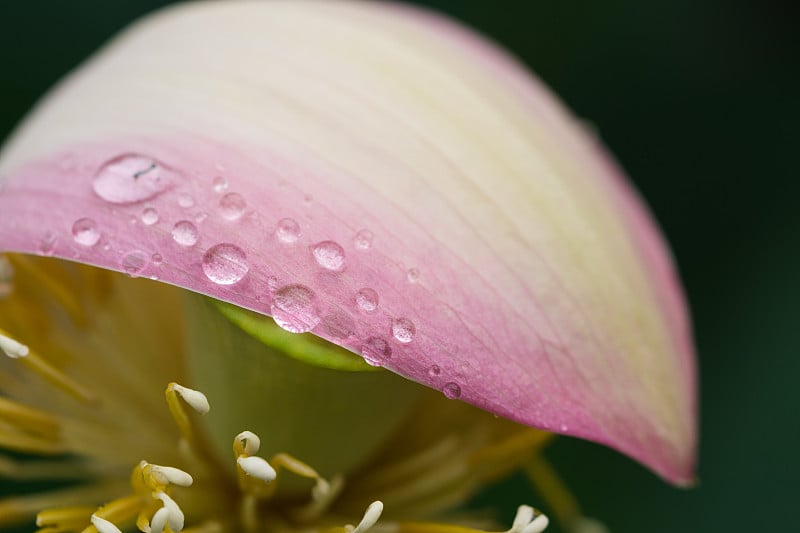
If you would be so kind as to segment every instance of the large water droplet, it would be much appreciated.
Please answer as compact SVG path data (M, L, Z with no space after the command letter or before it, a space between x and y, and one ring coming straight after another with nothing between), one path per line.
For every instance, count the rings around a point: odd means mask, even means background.
M202 265L203 270L208 279L217 284L222 285L230 285L239 281L248 273L249 269L245 252L236 245L228 243L222 243L214 246L207 251L203 256Z
M460 398L461 394L461 387L457 383L451 382L447 382L443 387L442 391L446 398L451 399L456 399Z
M177 201L179 206L183 208L192 208L195 204L195 200L190 194L186 193L182 193L178 195Z
M354 240L354 244L355 248L362 250L367 250L371 248L373 242L374 236L371 231L366 229L362 229L355 235Z
M152 225L158 222L159 218L159 215L156 209L152 208L153 207L148 207L143 210L141 214L141 221L146 225Z
M120 266L124 272L132 277L136 277L144 270L148 263L147 257L144 252L136 250L127 253L120 259Z
M290 218L284 218L278 222L275 233L277 238L282 242L289 244L296 242L300 235L300 228L297 222Z
M219 206L221 215L228 220L237 220L243 215L247 205L245 199L240 194L233 192L225 195L220 199Z
M220 176L213 177L212 184L213 190L218 193L222 193L228 189L228 182L224 177Z
M333 241L323 241L313 246L312 252L317 263L322 267L329 270L338 271L344 269L345 257L343 248L337 243Z
M387 360L391 357L392 353L391 347L389 345L385 340L379 337L369 337L364 343L361 348L362 355L366 362L374 366L383 366Z
M393 321L392 326L392 334L400 343L410 343L413 339L416 331L414 323L410 320L406 318L398 318Z
M172 237L175 242L183 246L192 246L197 243L198 237L198 231L196 226L192 222L185 220L181 220L175 224L171 232Z
M379 296L377 292L370 288L362 288L356 293L355 300L359 308L364 311L369 313L373 312L377 308L379 301Z
M92 219L88 218L81 218L74 223L72 229L72 234L75 242L83 246L90 247L96 245L100 238L100 232L98 231L96 222Z
M279 289L274 293L271 308L271 313L275 322L284 330L294 333L301 333L309 331L315 327L320 320L316 304L316 294L309 288L300 284L292 284Z
M127 154L111 160L101 166L93 181L93 190L100 197L109 202L117 204L124 204L140 202L154 197L171 187L174 173L153 159L142 155Z

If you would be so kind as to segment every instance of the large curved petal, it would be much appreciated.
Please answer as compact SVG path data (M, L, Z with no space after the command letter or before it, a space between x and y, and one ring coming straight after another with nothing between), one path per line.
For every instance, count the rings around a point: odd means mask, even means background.
M475 35L437 16L388 4L323 2L223 2L185 5L156 14L135 25L60 85L22 126L2 153L0 249L51 255L155 278L278 317L288 328L308 329L403 375L495 413L531 425L604 443L627 453L675 483L691 481L695 450L695 370L685 307L666 247L643 206L613 163L549 93L502 52Z

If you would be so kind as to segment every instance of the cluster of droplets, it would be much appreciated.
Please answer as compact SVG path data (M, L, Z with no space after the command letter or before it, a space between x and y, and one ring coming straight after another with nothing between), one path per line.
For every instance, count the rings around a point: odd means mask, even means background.
M178 185L178 173L154 159L143 155L129 154L115 158L103 165L93 179L93 188L98 196L112 204L132 204L147 201ZM330 334L341 339L353 333L354 321L347 312L330 313L321 319L318 297L310 287L296 283L280 286L273 275L269 283L271 295L270 311L275 322L286 331L300 333L311 331L324 321ZM210 246L202 256L201 267L204 274L214 284L228 286L240 282L250 271L246 252L234 243L224 242ZM213 192L220 195L217 210L222 219L232 223L240 219L247 213L248 203L240 193L229 191L229 181L219 174L210 181ZM319 268L331 272L342 272L346 266L346 252L340 244L332 240L325 240L310 246L310 253ZM170 233L173 241L181 248L192 248L199 242L200 232L197 226L207 218L207 213L197 213L192 220L182 219L174 223ZM392 356L392 347L389 341L379 336L370 336L359 346L362 355L369 364L383 367ZM119 263L122 270L132 276L140 275L150 263L159 267L163 262L162 254L133 250L122 255ZM94 247L101 239L101 233L95 221L89 218L81 218L74 222L72 229L73 240L82 247ZM408 317L393 318L388 328L389 337L401 345L413 343L417 327ZM275 225L274 236L281 245L295 245L302 235L300 225L293 218L282 218ZM358 312L370 314L377 312L380 301L378 292L367 286L356 291L353 301ZM358 252L368 252L373 246L374 233L367 229L361 229L353 235L352 246ZM162 220L156 207L147 205L131 223L140 221L145 226L154 226ZM51 255L56 242L56 235L48 233L40 241L40 254ZM187 192L179 192L176 197L178 206L184 209L195 208L195 198ZM461 397L461 387L453 381L444 384L441 389L446 397L454 399ZM406 280L411 284L419 282L420 272L416 267L406 270ZM437 381L443 371L438 365L431 365L427 377ZM305 195L304 204L309 207L315 201L311 195Z

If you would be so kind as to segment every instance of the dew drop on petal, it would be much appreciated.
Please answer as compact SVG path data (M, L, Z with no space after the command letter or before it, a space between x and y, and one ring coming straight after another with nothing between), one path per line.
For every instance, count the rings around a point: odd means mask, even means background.
M197 243L198 237L198 231L196 226L192 222L185 220L181 220L174 225L171 233L173 240L177 243L183 246L192 246Z
M72 234L75 242L83 246L90 247L96 245L100 238L100 232L98 231L96 222L92 219L88 218L81 218L74 223L72 229Z
M240 194L233 192L225 195L220 199L219 206L221 215L226 219L231 221L239 219L243 215L247 205L245 199Z
M393 321L392 326L392 333L396 340L402 343L410 343L413 339L416 331L414 323L410 320L406 318L398 318Z
M236 245L228 243L221 243L212 247L204 254L202 262L202 269L210 281L220 285L230 285L239 281L248 273L249 269L245 252Z
M407 280L411 283L415 283L419 281L420 273L420 271L416 268L412 268L407 271Z
M440 367L437 365L432 365L428 370L428 376L432 378L436 377L440 375L441 371Z
M228 183L226 179L222 176L217 176L213 178L212 183L213 190L218 193L222 193L228 189Z
M154 197L163 192L172 185L171 172L154 159L142 155L126 154L111 160L102 165L93 180L93 190L101 198L110 203L119 204L137 203Z
M124 272L133 277L135 277L144 270L148 263L147 256L142 252L137 250L126 253L120 260L120 266Z
M460 398L461 394L461 387L457 383L453 382L447 382L443 387L442 391L446 398L451 399L456 399Z
M354 245L356 249L363 250L367 250L371 248L374 239L374 235L371 231L366 229L362 229L355 235L354 240Z
M140 217L143 224L148 225L153 225L159 221L159 215L156 209L152 208L153 207L148 207L143 210Z
M297 222L290 218L283 218L278 223L275 232L276 236L281 242L289 244L296 242L300 235L300 228Z
M373 366L383 366L387 360L391 357L392 351L387 341L379 337L369 337L364 343L361 348L361 352L363 357L366 362Z
M57 240L57 236L52 232L48 230L43 236L39 242L38 250L40 255L46 256L50 256L53 254L55 246Z
M163 257L160 253L155 253L151 255L151 260L154 265L161 265L163 262Z
M379 296L377 292L370 288L361 288L356 294L355 299L356 303L361 310L370 313L374 311L378 306L379 300Z
M178 195L178 205L183 208L190 208L195 205L195 201L193 197L187 193L182 193Z
M344 250L339 244L333 241L323 241L313 246L312 251L316 262L323 268L334 271L339 271L344 268L345 260Z
M271 308L271 313L274 320L284 330L294 333L301 333L309 331L318 325L320 320L317 308L316 295L312 289L300 284L292 284L279 289L274 293Z

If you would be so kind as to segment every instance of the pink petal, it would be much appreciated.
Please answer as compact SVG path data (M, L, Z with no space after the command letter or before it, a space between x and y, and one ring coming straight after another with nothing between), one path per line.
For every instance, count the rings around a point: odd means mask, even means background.
M170 9L137 25L57 88L20 129L0 158L0 248L79 261L171 283L276 317L288 329L313 332L444 394L523 423L604 443L632 456L676 484L692 480L696 441L695 367L686 308L668 252L650 216L612 161L546 90L503 53L465 29L430 13L385 4L305 3L208 3Z

